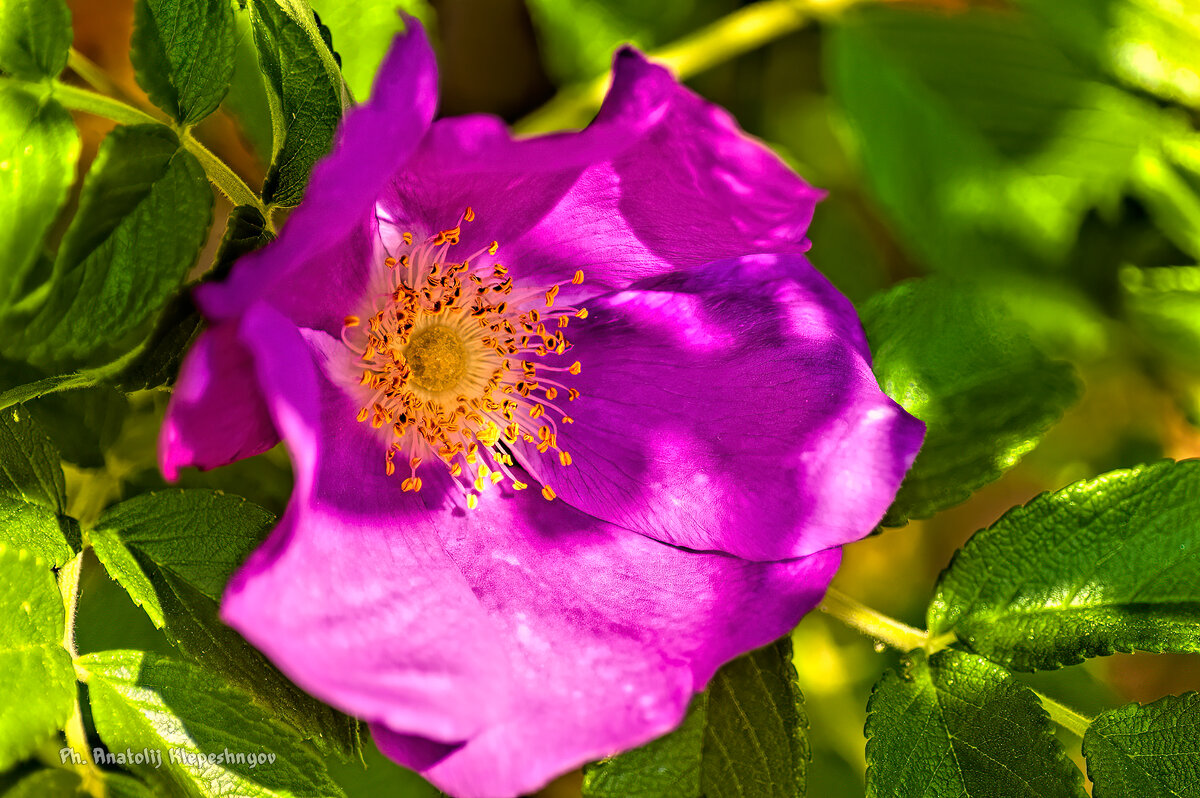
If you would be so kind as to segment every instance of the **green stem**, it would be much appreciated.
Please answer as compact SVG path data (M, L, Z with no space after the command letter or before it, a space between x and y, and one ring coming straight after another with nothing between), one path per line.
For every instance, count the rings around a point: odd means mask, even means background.
M100 67L74 48L70 48L68 59L68 67L97 92L124 100L128 98L127 94L116 85Z
M68 109L87 113L124 124L159 124L171 127L179 132L182 146L194 155L203 167L210 182L234 203L254 206L266 216L266 209L258 195L226 164L218 158L185 130L180 131L169 123L123 101L86 89L55 81L52 85L52 96ZM0 76L0 88L11 87L39 95L45 91L45 85Z
M1092 723L1092 719L1039 692L1035 692L1052 721L1081 738Z
M77 695L72 712L64 728L67 746L82 755L83 764L74 766L81 779L83 791L92 796L106 795L103 775L87 755L89 750L86 731L84 727L82 709L77 690ZM63 646L75 660L78 656L75 638L75 627L80 588L80 578L85 551L80 553L58 570L58 580L65 611L65 626Z
M670 67L681 81L737 57L797 30L816 18L833 15L862 0L760 0L649 54L650 59ZM532 134L582 126L602 102L610 80L607 74L589 81L564 88L546 104L514 125L515 133Z
M154 116L123 101L86 89L55 81L53 85L53 95L65 108L84 112L124 124L166 124L163 120Z
M210 181L236 205L247 205L255 207L269 220L269 214L257 193L252 190L227 164L191 136L190 132L184 132L181 138L184 147L190 151L202 165Z
M906 625L867 606L830 586L820 609L860 632L892 647L906 652L925 646L928 640L928 634L922 630Z
M819 608L852 628L893 648L906 652L922 647L929 653L939 650L954 641L952 633L931 639L927 632L904 624L867 606L831 586ZM1039 698L1052 721L1082 738L1093 720L1037 691L1033 691Z

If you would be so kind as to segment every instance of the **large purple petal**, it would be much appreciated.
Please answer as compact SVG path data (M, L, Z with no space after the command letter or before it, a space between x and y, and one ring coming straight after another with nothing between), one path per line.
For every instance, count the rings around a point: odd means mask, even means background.
M423 235L453 226L467 205L475 209L478 219L463 229L462 250L470 253L498 240L501 259L524 285L546 285L567 279L582 267L592 294L652 276L750 252L804 252L809 245L804 235L820 192L807 185L762 144L746 136L727 113L679 85L664 68L649 63L633 49L625 49L616 58L613 88L595 122L582 132L513 141L499 121L484 116L439 120L380 204Z
M881 392L870 369L865 340L851 304L800 256L757 255L709 264L590 300L588 320L567 329L575 346L561 362L581 361L583 373L565 379L583 395L573 403L560 402L575 423L559 425L558 444L573 456L567 468L525 444L518 448L519 459L565 501L597 517L663 541L693 549L725 551L750 559L771 560L802 556L863 537L881 520L921 443L924 427Z
M373 247L375 236L373 208L385 185L399 172L427 131L437 105L437 71L435 57L420 23L407 17L407 32L397 37L379 70L370 102L351 110L342 122L332 153L315 166L302 203L293 211L273 245L243 258L225 283L207 286L197 294L206 316L216 319L236 318L254 301L265 300L307 327L335 330L344 315L353 312L365 289L376 263Z
M266 451L276 444L279 438L258 388L250 355L237 338L236 325L219 324L203 332L186 357L171 398L159 437L159 460L164 475L170 480L176 479L181 468L191 466L209 469Z
M373 731L382 750L458 798L505 798L534 791L559 773L661 736L679 723L694 691L702 690L720 664L784 635L821 599L841 557L836 550L782 563L755 563L724 555L683 551L595 520L561 502L546 503L539 495L523 492L508 497L486 496L475 512L436 518L446 547L484 603L508 645L505 661L496 663L513 674L511 701L500 719L458 748L432 747L426 739L393 732L381 723Z
M565 770L657 737L678 723L693 692L703 688L721 663L785 634L818 602L839 563L837 550L783 563L756 563L721 554L683 551L603 522L530 491L507 495L489 491L475 511L461 510L462 497L445 472L428 468L421 493L400 493L398 478L384 476L381 442L354 420L356 404L331 382L338 347L321 332L299 331L278 312L260 304L241 324L241 337L252 350L265 397L296 464L296 488L281 525L230 584L222 615L307 691L375 723L382 748L457 797L514 796L538 787Z
M398 481L384 476L382 445L355 422L355 406L315 368L312 351L291 322L263 304L250 310L241 326L242 338L253 351L258 376L273 417L292 454L297 477L292 497L281 524L228 585L221 614L302 688L354 715L451 744L469 738L501 717L506 707L509 676L504 665L504 647L486 610L442 546L431 516L418 496L400 491Z

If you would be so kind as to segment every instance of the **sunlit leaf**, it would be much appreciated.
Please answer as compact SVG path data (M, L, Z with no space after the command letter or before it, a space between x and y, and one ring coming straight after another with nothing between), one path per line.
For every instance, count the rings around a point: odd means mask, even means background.
M269 717L244 694L228 688L201 667L142 652L113 651L84 655L78 663L86 675L93 717L99 734L110 750L155 750L162 753L161 768L152 763L129 765L131 770L157 785L170 785L188 795L211 797L235 795L251 798L293 797L336 798L345 794L329 779L322 762L289 728ZM250 754L263 759L244 762ZM191 757L217 757L221 759L199 760Z
M874 357L874 370L883 390L927 426L925 441L883 523L896 526L912 518L923 518L966 499L974 490L998 478L1039 442L1043 434L1079 396L1079 386L1070 364L1050 360L1036 348L1002 303L973 285L936 278L905 282L872 299L863 309L863 320Z
M76 693L75 679L70 655L62 645L65 625L63 603L50 566L30 553L0 544L0 655L0 772L31 753L37 745L63 727L71 713Z
M1200 490L1200 459L1116 471L1046 494L1008 512L992 526L975 534L943 573L927 617L931 635L953 633L972 650L1021 670L1050 669L1091 657L1132 650L1200 652Z

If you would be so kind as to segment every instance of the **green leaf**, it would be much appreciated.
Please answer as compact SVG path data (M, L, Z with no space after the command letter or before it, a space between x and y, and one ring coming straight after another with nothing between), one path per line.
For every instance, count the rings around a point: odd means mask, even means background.
M867 796L874 798L1083 798L1082 774L1071 763L1053 735L1052 727L1035 694L997 665L967 653L947 649L928 659L920 651L910 655L901 674L887 672L876 686L869 703L867 723Z
M65 482L57 450L25 407L15 407L0 412L0 545L6 545L13 549L24 549L47 561L53 568L62 567L74 554L73 547L79 544L79 529L73 519L65 517Z
M26 92L4 86L0 91L0 240L0 252L5 253L5 266L0 271L0 311L17 298L39 255L46 234L67 197L67 192L73 181L80 148L79 135L68 112L52 99L38 100Z
M6 0L0 7L0 69L22 79L33 80L56 77L65 68L72 39L71 14L64 0Z
M75 555L68 541L68 535L77 539L79 534L73 519L63 518L44 507L0 494L0 545L6 545L14 549L24 549L43 559L54 568L61 567Z
M1043 18L1075 53L1133 87L1176 101L1200 106L1200 11L1187 0L1168 2L1161 0L1022 0L1022 4Z
M327 776L324 764L292 730L269 717L244 694L224 686L200 667L143 652L115 651L85 655L77 662L86 675L95 727L111 751L152 749L163 752L161 769L149 764L127 766L134 772L156 785L172 785L186 795L261 798L280 796L331 798L345 795ZM236 760L241 755L256 757L254 762ZM271 757L260 764L258 757Z
M97 554L107 564L108 543L121 544L145 554L158 567L171 571L197 588L204 595L215 601L219 599L226 583L234 571L261 542L276 520L271 514L240 497L204 490L178 490L138 496L109 508L100 519L91 534L96 541ZM129 584L138 578L133 571L120 568L113 575L147 611L157 626L163 627L161 608L156 606L153 594Z
M216 109L229 87L234 67L235 31L233 7L227 0L137 0L131 56L138 82L154 103L178 121L188 125L195 124Z
M25 502L44 507L57 514L64 514L66 502L65 483L58 452L45 434L24 408L14 407L0 412L0 494Z
M176 289L198 256L211 220L212 194L200 164L182 147L172 130L158 124L116 128L104 141L83 186L79 207L59 249L46 299L27 322L22 323L8 349L41 360L56 360L62 355L77 357L122 344L142 326Z
M1161 351L1180 364L1193 370L1200 368L1200 267L1141 269L1129 267L1120 272L1126 311L1135 328Z
M0 627L0 772L33 752L37 745L64 726L74 706L76 688L71 656L62 645L65 627L63 602L50 567L30 553L0 544Z
M363 101L369 96L375 75L395 35L403 31L404 25L398 10L416 17L428 26L434 19L434 13L427 0L312 0L311 5L331 32L341 60L343 77L357 99Z
M269 204L291 207L299 204L314 163L330 151L334 132L340 120L343 108L342 82L331 55L317 34L314 20L307 20L307 25L284 10L276 0L250 0L254 35L260 62L273 96L275 153L263 188L263 200Z
M1093 721L1084 736L1083 749L1089 776L1094 783L1093 798L1125 798L1130 795L1145 798L1194 798L1200 794L1200 751L1197 746L1200 736L1200 694L1190 693L1180 696L1168 696L1148 705L1131 704L1102 714Z
M1094 206L1109 207L1119 199L1143 150L1186 125L1182 119L1142 99L1090 77L1037 31L1028 19L1006 10L978 8L954 15L873 6L858 8L836 27L830 44L827 70L832 92L846 113L857 136L864 178L912 252L933 269L966 274L1022 268L1034 272L1065 268L1085 214Z
M1168 461L1109 473L1039 497L1008 512L992 526L975 534L943 573L927 616L932 635L954 633L974 651L1021 670L1050 669L1091 657L1129 650L1200 652L1200 505L1200 459L1176 463Z
M874 371L884 392L927 425L926 440L883 523L896 526L912 518L924 518L964 500L976 489L996 479L1036 445L1046 431L1079 396L1079 384L1070 365L1049 360L1032 343L1001 302L972 285L937 277L903 283L872 299L863 310L862 317L874 357Z
M1189 130L1186 134L1165 136L1158 151L1144 153L1138 164L1131 192L1146 205L1157 226L1170 241L1200 261L1200 136Z
M320 703L291 683L254 648L220 620L217 606L227 580L275 523L272 515L239 497L206 490L174 491L141 495L108 509L90 533L92 544L106 570L182 652L249 694L312 739L323 749L353 754L359 745L357 722Z
M696 697L679 729L645 746L585 768L584 798L756 798L794 798L805 795L810 751L807 735L808 723L792 660L790 637L728 663L715 675L706 692Z

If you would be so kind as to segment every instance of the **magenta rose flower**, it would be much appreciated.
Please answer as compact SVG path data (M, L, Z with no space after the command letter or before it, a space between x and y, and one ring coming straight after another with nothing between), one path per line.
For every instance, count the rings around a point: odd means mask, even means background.
M316 167L305 198L273 244L239 262L228 280L197 292L210 326L188 356L160 438L162 468L172 478L182 466L216 467L285 442L295 463L295 489L280 525L228 586L222 615L306 691L369 722L381 750L454 796L494 798L535 790L559 773L665 734L722 663L786 634L820 599L839 563L839 546L865 536L883 516L921 442L924 427L886 397L873 379L866 342L853 308L804 258L806 228L819 195L729 119L629 48L617 55L612 89L594 123L581 132L514 141L496 118L477 116L434 121L437 67L422 29L413 22L382 65L372 100L347 115L333 153Z

